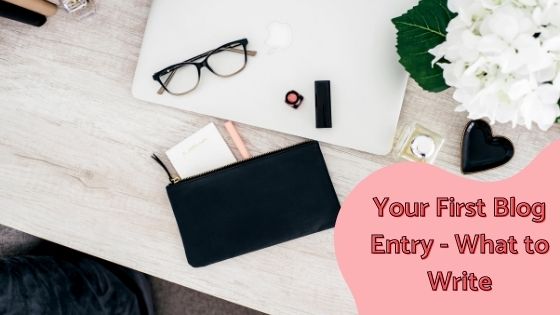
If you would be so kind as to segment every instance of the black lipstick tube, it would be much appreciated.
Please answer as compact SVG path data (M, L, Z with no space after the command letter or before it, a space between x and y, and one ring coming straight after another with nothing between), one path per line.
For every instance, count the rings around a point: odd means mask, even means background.
M316 128L332 128L331 102L331 94L330 81L324 80L322 81L315 81L315 103L316 111Z

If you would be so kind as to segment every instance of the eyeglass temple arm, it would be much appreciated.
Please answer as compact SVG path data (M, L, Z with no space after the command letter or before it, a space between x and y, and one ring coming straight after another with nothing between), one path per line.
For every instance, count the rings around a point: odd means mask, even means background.
M171 81L173 77L176 72L176 70L173 70L169 75L162 86L160 88L157 92L159 95L163 94L165 90L163 86L167 86L170 81Z
M224 50L241 54L245 54L245 50L241 49L231 48L225 48L222 50ZM246 50L246 54L249 56L255 56L257 55L257 51L251 50Z
M257 52L258 51L251 50L247 50L232 48L223 48L222 50L228 51L241 54L245 54L245 53L249 56L256 56ZM195 57L189 59L185 61L184 62L184 63L189 62L191 62L199 59L205 57L214 52L214 50L210 51L208 51ZM173 69L170 74L165 81L163 85L166 86L172 79L177 69ZM160 95L163 94L165 90L163 86L156 92Z

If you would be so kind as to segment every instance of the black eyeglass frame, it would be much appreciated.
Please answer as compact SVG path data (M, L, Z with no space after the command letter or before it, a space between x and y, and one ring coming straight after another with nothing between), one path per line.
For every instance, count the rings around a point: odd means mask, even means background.
M158 90L158 94L163 94L164 91L173 95L177 95L178 96L188 94L197 88L200 82L202 68L206 67L212 73L220 77L226 78L234 76L244 70L247 64L248 56L254 56L258 53L256 51L248 50L247 48L249 41L245 38L227 43L213 50L208 51L197 56L176 64L167 67L153 74L152 78L159 83L162 87ZM211 56L222 51L228 51L236 53L244 53L244 64L240 69L233 73L226 75L218 73L209 65L208 60ZM172 79L176 71L182 67L186 66L191 65L195 66L197 70L198 78L196 85L186 92L176 93L169 90L167 86ZM162 76L169 75L163 82L162 80ZM244 47L243 50L235 49L240 46ZM194 62L202 58L205 58L199 62Z

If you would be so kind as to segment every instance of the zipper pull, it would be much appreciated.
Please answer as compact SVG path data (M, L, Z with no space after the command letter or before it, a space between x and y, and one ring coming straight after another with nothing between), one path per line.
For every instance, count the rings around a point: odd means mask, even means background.
M177 184L180 180L180 178L178 177L174 177L172 176L170 171L156 154L153 154L151 157L162 167L168 176L169 180L171 184Z

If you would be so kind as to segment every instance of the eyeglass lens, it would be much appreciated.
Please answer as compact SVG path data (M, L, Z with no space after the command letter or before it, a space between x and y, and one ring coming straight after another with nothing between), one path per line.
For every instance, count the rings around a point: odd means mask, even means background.
M162 75L160 78L161 82L165 84L166 89L171 93L176 94L184 94L189 92L195 89L198 85L200 79L199 75L199 71L196 65L192 64L186 64L172 71Z
M207 62L208 66L216 75L226 77L236 74L242 70L245 66L246 62L246 58L244 48L241 44L238 44L228 48L231 49L222 50L213 54L208 57Z

